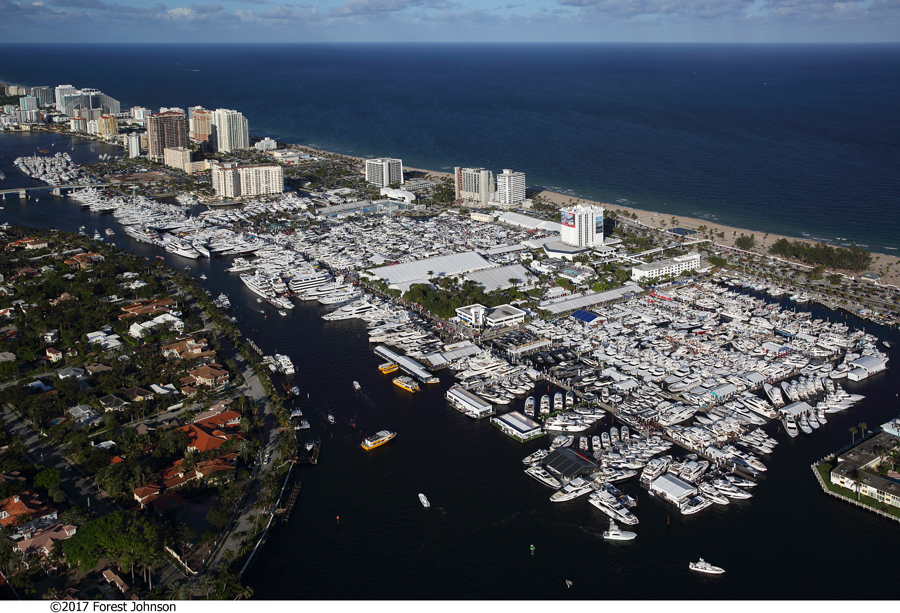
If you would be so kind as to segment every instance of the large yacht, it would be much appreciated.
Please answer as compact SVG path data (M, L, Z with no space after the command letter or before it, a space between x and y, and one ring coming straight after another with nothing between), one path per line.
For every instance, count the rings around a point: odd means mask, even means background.
M612 494L605 490L601 490L590 494L590 503L594 506L602 511L612 518L623 522L628 525L634 525L638 524L638 519L613 496Z
M554 489L557 489L561 487L560 482L541 466L537 465L533 465L524 471L525 473L545 485Z
M317 272L298 276L291 279L288 285L291 291L298 294L307 290L324 285L332 280L332 276L326 272Z
M590 483L581 478L575 478L552 495L550 499L553 502L562 502L571 500L594 491Z

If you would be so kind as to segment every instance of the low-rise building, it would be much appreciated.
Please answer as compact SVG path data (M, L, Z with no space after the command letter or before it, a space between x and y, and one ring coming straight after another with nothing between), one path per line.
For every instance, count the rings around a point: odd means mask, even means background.
M700 257L699 253L693 253L655 262L644 264L632 268L632 280L636 282L648 281L654 279L678 276L683 272L695 270L700 267Z

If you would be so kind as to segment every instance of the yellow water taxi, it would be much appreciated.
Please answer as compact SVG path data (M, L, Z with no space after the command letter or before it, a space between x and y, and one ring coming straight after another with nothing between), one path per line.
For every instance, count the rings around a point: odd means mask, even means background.
M409 377L405 376L401 376L393 379L393 383L399 387L411 392L415 392L419 390L419 387L416 381Z
M367 438L361 443L361 447L366 450L371 450L386 443L396 436L396 433L385 430L378 432L374 435Z
M383 364L378 367L382 373L387 374L397 371L399 368L399 364L388 362Z

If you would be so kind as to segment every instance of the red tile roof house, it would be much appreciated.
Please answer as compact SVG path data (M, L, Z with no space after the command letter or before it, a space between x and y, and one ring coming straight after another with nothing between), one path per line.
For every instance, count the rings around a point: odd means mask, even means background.
M45 502L39 495L29 489L16 495L0 500L0 526L7 528L16 527L23 518L30 518L30 522L50 516L55 519L58 511L49 502Z
M109 569L103 571L102 575L106 579L108 583L116 585L120 592L125 593L130 589L127 583L114 571Z
M52 347L46 348L46 354L50 361L54 363L63 360L63 353L60 351Z
M203 452L212 449L217 449L225 442L233 438L242 438L237 431L237 426L240 420L240 414L234 411L226 411L208 419L185 426L179 429L188 435L188 450Z

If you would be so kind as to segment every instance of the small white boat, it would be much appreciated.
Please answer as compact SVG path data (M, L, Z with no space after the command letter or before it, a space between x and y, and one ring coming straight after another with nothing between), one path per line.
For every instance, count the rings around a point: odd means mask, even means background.
M287 314L287 312L283 310L278 310L278 314L281 316L286 316Z
M355 390L359 391L361 390L361 386L357 381L353 381L352 384Z
M709 574L722 574L725 572L722 568L709 564L701 557L698 562L693 562L689 563L689 569L698 572Z
M423 507L429 508L431 505L429 501L426 496L422 493L418 493L418 497Z
M613 519L610 519L610 523L609 530L603 532L603 538L607 540L619 540L624 541L633 540L637 535L633 532L621 530L616 524Z
M335 417L330 413L327 414L327 419L330 425L335 423Z

